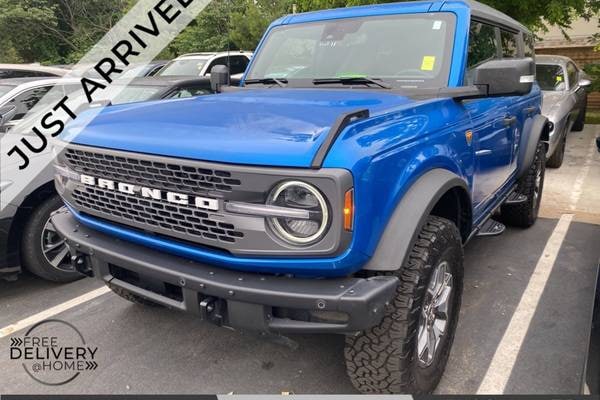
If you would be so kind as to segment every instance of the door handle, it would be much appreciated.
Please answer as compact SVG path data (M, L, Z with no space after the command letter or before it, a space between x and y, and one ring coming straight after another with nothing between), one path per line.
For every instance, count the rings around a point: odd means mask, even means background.
M479 150L475 152L475 155L479 157L482 156L484 156L492 154L492 150L488 149L482 149L484 150Z
M517 121L517 117L515 116L510 116L512 117L508 117L504 118L504 124L505 126L509 126L514 125Z
M530 114L536 111L537 109L538 108L534 106L532 107L528 107L524 109L524 111L526 114Z

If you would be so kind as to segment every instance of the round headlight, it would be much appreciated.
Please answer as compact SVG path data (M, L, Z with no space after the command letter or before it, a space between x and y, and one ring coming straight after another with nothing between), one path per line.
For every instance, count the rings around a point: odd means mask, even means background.
M270 194L268 200L268 204L276 206L303 210L307 211L308 219L298 219L286 217L273 217L268 220L271 227L277 236L290 243L298 245L307 245L313 243L322 238L326 232L329 220L329 213L326 201L322 194L313 186L304 182L298 181L287 181L275 187Z

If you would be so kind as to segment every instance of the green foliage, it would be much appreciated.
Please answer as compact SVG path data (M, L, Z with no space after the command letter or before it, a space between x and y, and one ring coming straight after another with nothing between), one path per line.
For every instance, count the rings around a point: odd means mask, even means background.
M198 16L192 23L181 32L178 36L158 58L173 58L184 53L207 51L222 51L227 49L228 45L234 46L228 35L231 14L241 10L242 6L239 1L236 2L228 0L213 0Z
M590 91L600 92L600 63L589 63L591 64L586 64L583 68L584 71L588 74L592 81L592 85L590 89Z
M54 63L66 63L75 62L93 46L122 16L135 2L131 0L0 0L0 35L3 39L3 43L0 47L0 62L12 61Z

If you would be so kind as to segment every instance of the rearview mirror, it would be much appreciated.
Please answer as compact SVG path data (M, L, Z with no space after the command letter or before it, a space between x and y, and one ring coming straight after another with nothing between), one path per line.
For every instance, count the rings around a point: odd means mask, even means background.
M228 86L230 82L230 75L228 67L223 65L215 65L211 70L210 75L211 89L216 93L221 92L221 86Z
M473 84L479 87L483 87L488 97L503 96L522 96L531 92L535 76L535 63L530 57L525 59L506 59L489 61L475 68L473 72Z

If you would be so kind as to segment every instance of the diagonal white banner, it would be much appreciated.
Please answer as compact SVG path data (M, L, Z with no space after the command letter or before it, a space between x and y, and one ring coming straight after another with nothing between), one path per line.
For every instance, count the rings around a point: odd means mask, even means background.
M88 52L65 78L45 95L32 110L27 113L20 124L4 134L0 133L0 212L19 203L34 188L45 184L51 176L52 162L58 149L51 147L61 145L51 139L61 134L69 120L78 119L79 131L70 132L66 141L72 140L104 107L95 103L101 100L105 104L116 97L133 78L135 74L127 74L132 69L147 65L207 6L210 0L139 0L133 8Z

